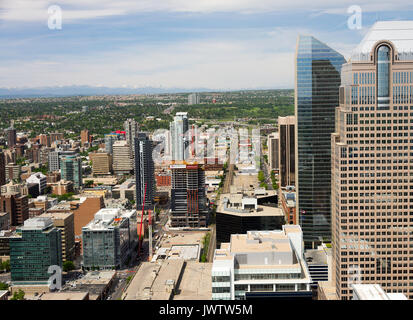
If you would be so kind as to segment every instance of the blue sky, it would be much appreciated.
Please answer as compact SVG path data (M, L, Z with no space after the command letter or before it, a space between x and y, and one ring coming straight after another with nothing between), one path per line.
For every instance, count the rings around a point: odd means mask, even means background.
M283 1L263 0L96 0L0 0L0 87L32 87L81 85L119 87L165 87L225 89L292 88L294 81L294 51L298 34L310 34L329 45L347 57L376 20L413 20L413 4L409 1L395 0L391 2L378 0L373 4L366 0L356 2L344 0L330 1L315 0L311 1L297 0ZM362 30L350 30L347 25L348 16L347 10L350 5L359 5L362 10ZM49 16L47 10L50 5L60 5L63 17L61 30L50 30L47 25Z

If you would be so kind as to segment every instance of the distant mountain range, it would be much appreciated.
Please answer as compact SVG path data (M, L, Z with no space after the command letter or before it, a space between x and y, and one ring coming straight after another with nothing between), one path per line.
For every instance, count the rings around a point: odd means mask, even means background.
M235 91L233 90L219 90L204 88L168 88L144 87L140 88L122 87L115 88L107 87L79 86L64 86L62 87L48 87L26 88L0 88L0 99L17 98L42 97L54 97L77 96L106 95L117 95L140 94L151 94L174 93L208 92L212 92ZM257 88L256 90L261 90Z

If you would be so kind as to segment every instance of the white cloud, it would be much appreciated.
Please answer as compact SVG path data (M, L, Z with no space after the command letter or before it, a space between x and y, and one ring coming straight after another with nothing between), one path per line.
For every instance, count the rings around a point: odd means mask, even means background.
M337 0L333 1L319 0L292 0L288 1L272 0L121 0L117 1L113 0L3 0L0 4L0 19L12 21L41 21L47 19L47 7L56 4L62 6L65 22L69 22L80 19L88 19L108 16L123 15L139 12L192 12L201 13L224 12L253 13L275 11L288 11L305 10L317 12L332 13L347 15L347 7L355 4L359 5L365 12L372 12L405 10L413 8L411 1L403 0L377 0L373 3L369 0L358 0L356 4L353 0Z
M186 87L203 87L215 89L224 88L230 89L243 88L272 87L292 87L293 64L294 54L287 52L281 53L276 51L274 42L267 40L252 41L190 41L161 47L149 46L130 47L122 50L103 53L89 57L55 57L52 63L45 61L27 61L18 64L0 63L0 73L8 75L7 79L0 79L0 87L28 86L32 87L66 85L102 85L112 87L123 85L139 87L143 86Z

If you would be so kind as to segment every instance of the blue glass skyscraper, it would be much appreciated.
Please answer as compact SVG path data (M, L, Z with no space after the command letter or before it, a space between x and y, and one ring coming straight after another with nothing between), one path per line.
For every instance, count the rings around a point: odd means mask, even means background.
M299 36L296 49L295 92L296 138L296 159L297 209L306 247L314 247L323 240L331 240L331 211L330 207L331 189L331 135L335 128L335 110L339 103L339 89L341 81L340 74L342 64L346 63L345 58L340 54L323 43L311 36Z

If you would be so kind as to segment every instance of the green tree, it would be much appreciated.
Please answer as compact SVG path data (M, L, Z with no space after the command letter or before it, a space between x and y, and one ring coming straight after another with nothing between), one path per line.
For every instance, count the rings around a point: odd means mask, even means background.
M264 182L265 180L265 176L263 172L264 171L259 171L258 175L258 179L260 182Z
M18 292L14 292L13 297L9 300L24 300L25 292L23 290L19 289Z
M67 272L71 271L75 269L75 266L73 262L68 260L63 263L63 271Z
M4 261L1 264L1 270L3 270L7 272L10 272L10 261L8 260Z
M8 290L9 287L6 283L0 282L0 290Z
M93 186L94 182L93 180L86 180L85 183L85 187L88 188Z

